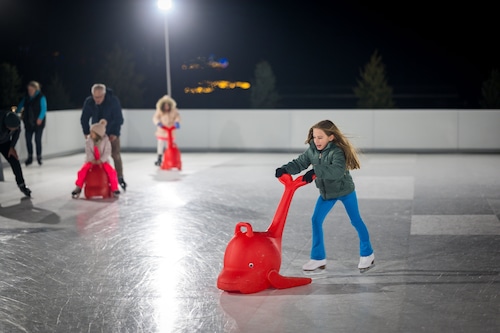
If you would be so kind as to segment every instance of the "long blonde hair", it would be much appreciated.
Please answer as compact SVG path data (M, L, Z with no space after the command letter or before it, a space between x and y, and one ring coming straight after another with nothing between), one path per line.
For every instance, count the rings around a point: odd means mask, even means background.
M347 138L333 122L329 120L322 120L311 127L308 134L305 144L310 144L311 140L313 140L313 129L319 129L325 132L326 136L334 135L334 140L332 141L344 151L346 162L346 170L360 169L360 163L358 155L358 150Z

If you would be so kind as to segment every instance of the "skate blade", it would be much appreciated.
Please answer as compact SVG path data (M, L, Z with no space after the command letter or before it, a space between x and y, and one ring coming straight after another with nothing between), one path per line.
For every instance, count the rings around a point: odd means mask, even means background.
M364 268L359 269L360 273L364 273L371 269L371 268L375 267L375 263L373 261L371 265L371 266Z
M303 273L306 275L314 275L321 274L325 272L326 265L324 265L312 270L303 270Z

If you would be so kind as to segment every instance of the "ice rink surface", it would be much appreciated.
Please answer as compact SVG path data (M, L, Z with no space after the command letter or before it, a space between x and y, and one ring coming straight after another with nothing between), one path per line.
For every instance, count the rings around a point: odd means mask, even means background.
M309 285L281 290L271 289L251 294L228 293L217 288L216 281L222 268L224 251L239 221L250 222L254 230L263 231L269 227L285 187L274 177L274 170L298 154L220 153L182 153L183 170L161 170L154 166L155 155L151 153L123 153L124 170L128 188L119 199L93 200L70 198L77 172L83 161L83 154L48 159L41 165L23 166L26 183L33 191L31 199L24 198L16 186L12 172L4 160L4 182L0 182L0 333L30 332L148 332L274 332L500 332L500 154L363 154L362 169L351 172L356 183L361 215L369 229L377 266L362 275L357 268L359 257L358 237L339 201L324 223L328 265L322 273L311 275L313 282ZM310 219L318 193L313 183L298 189L293 198L283 234L281 275L304 276L301 266L308 261L311 242Z

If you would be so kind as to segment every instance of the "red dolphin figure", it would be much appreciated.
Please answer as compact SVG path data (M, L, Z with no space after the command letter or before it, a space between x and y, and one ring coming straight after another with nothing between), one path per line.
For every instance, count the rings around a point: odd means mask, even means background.
M89 170L85 180L84 189L84 193L87 199L95 198L99 197L106 198L111 198L112 196L111 189L109 183L108 177L103 168L101 164L93 164ZM94 155L96 160L100 160L100 153L97 146L94 146Z
M236 226L234 235L228 244L224 256L224 266L217 279L217 287L222 290L230 292L239 292L245 294L260 292L271 287L278 289L283 289L310 284L313 279L304 277L285 277L279 274L281 263L282 236L288 212L293 195L296 189L307 184L301 175L294 180L290 174L283 174L279 179L286 187L271 224L265 232L259 232L253 231L251 224L247 222L239 222Z
M168 170L175 168L181 171L182 167L180 151L175 143L174 143L172 134L176 127L174 126L169 127L163 126L163 128L168 132L167 149L164 150L163 158L161 166L161 169Z

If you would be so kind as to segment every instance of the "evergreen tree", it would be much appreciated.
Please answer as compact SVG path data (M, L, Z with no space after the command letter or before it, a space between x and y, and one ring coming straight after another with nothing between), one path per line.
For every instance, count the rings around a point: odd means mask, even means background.
M17 106L23 93L20 93L21 82L21 78L15 66L8 63L2 63L0 66L0 109L8 109L12 106Z
M379 55L377 50L375 50L371 57L369 62L365 65L364 70L360 70L360 74L361 78L357 80L358 86L354 88L354 92L358 99L357 106L360 108L391 108L395 107L392 95L394 90L388 85L386 77L385 66L382 62L382 57Z
M56 73L56 75L52 77L49 83L45 92L47 99L48 109L53 110L70 109L74 107L71 101L69 94L60 77Z
M498 69L493 69L490 76L487 80L483 82L482 87L481 94L480 107L488 109L500 109L500 73Z
M112 51L105 56L105 62L98 74L97 82L101 82L111 89L120 100L122 107L133 108L142 107L142 102L144 91L144 89L140 87L144 80L144 76L136 72L135 65L132 59L132 55L119 47L118 45L115 45Z
M276 80L270 64L266 61L261 61L256 66L254 73L254 77L251 88L250 103L252 108L275 108L279 106L280 97L276 89Z

